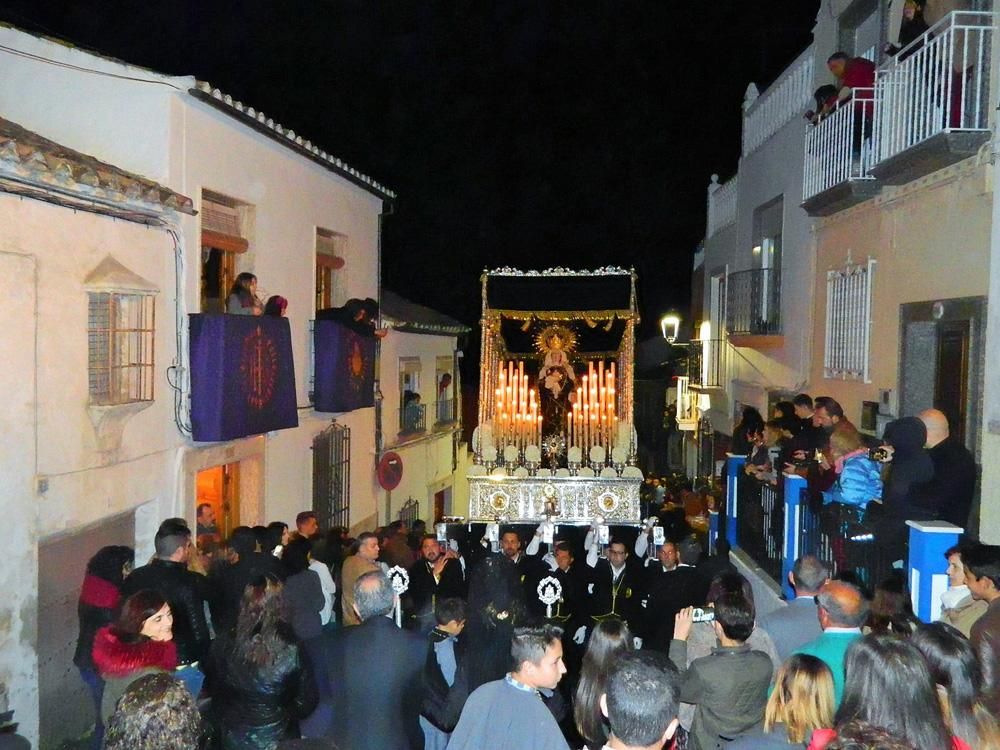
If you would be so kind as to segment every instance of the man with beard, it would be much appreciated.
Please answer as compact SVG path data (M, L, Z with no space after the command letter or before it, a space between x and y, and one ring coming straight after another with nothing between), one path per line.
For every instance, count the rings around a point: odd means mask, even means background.
M420 548L420 558L409 569L409 587L405 595L404 608L407 620L407 626L427 633L434 627L434 605L436 600L446 598L463 598L465 593L464 577L460 563L452 550L442 551L442 547L435 535L423 535Z
M525 601L531 614L537 617L544 617L544 606L540 603L537 593L537 586L539 582L548 572L548 567L537 555L541 535L537 531L529 546L529 552L522 551L522 542L517 532L511 528L505 528L502 533L500 540L501 552L505 558L515 565L516 574L524 592Z

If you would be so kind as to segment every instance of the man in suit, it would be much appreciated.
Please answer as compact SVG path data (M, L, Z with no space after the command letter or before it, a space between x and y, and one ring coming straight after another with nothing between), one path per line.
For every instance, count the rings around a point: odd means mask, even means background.
M612 538L608 546L605 559L597 557L597 544L592 544L588 552L587 563L593 568L592 587L589 603L589 614L592 625L605 619L614 618L623 620L629 627L634 636L641 636L643 586L641 565L632 561L625 543L620 538Z
M358 750L383 750L387 748L418 750L423 749L423 735L419 722L421 692L418 688L426 656L426 642L419 634L397 628L388 616L395 606L396 598L388 578L380 569L362 574L353 585L352 605L361 625L336 631L328 644L329 679L331 684L333 717L329 735L338 746Z
M965 445L950 434L950 427L946 415L938 409L928 409L917 415L927 428L926 448L934 465L934 475L925 491L930 497L938 518L966 529L974 497L977 469L974 457Z
M677 542L667 540L658 550L656 562L647 567L645 591L647 646L667 653L673 636L674 619L677 613L688 607L701 607L705 605L707 587L701 575L695 567L681 563Z
M404 609L407 619L407 626L418 630L423 633L428 633L435 625L434 612L435 600L446 598L463 598L465 586L461 565L455 553L450 550L444 552L435 535L429 534L422 537L420 548L421 558L409 567L409 587L404 598Z
M357 552L345 559L342 569L341 580L342 599L341 604L343 617L342 622L344 626L351 626L356 625L360 622L354 608L354 584L362 574L380 569L377 562L380 550L378 540L375 534L370 532L364 532L357 538Z
M775 645L779 658L783 662L796 651L807 643L819 637L822 633L817 614L815 598L830 576L828 570L815 556L807 555L796 560L789 575L789 581L797 595L785 606L775 610L762 618L758 625L770 635Z

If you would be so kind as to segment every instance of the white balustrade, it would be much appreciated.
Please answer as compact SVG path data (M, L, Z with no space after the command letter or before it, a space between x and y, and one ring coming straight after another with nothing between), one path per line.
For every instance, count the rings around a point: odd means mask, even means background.
M754 151L791 119L801 117L812 101L814 79L813 69L815 52L811 45L787 68L770 87L744 108L742 152L744 157Z
M708 189L707 224L706 239L712 236L719 230L736 222L738 184L738 176L735 176L723 184L718 183L718 175L712 175L712 181Z
M839 103L835 110L807 131L805 142L805 159L803 185L803 200L807 199L848 180L872 179L869 173L873 153L871 133L874 104L874 89L861 87L853 89L852 99Z
M877 112L876 129L877 150L875 163L888 159L939 133L960 131L968 132L989 130L989 104L991 45L997 17L996 13L954 11L946 16L921 37L902 50L878 72L876 83Z

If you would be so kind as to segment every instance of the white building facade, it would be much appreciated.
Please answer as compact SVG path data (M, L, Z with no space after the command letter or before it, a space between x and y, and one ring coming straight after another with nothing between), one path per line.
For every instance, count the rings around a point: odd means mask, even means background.
M935 406L948 414L952 429L983 464L981 524L974 511L969 530L990 541L1000 536L1000 513L993 506L995 463L988 460L992 437L990 357L985 356L995 331L987 328L991 244L996 245L993 135L996 131L997 77L997 17L990 2L926 3L925 17L931 32L893 57L881 51L898 37L902 4L871 0L824 0L818 12L813 44L761 95L749 98L744 110L744 150L737 177L709 188L703 319L712 323L712 347L722 352L719 373L709 384L715 427L729 432L740 403L762 409L799 391L835 397L860 430L879 436L887 421ZM801 113L815 107L811 93L822 84L834 83L825 61L836 50L876 62L875 82L814 126L805 122ZM772 323L769 294L732 278L746 267L766 267L775 232L780 230L780 321ZM783 191L782 220L768 202L780 186ZM738 309L750 308L750 316L733 316L732 304L736 288ZM763 130L755 113L767 113Z
M0 111L5 117L74 151L95 156L109 164L92 170L101 203L142 200L146 194L118 195L125 188L105 185L107 174L142 175L176 198L155 215L158 228L0 193L7 330L2 344L11 366L5 380L12 395L2 413L7 434L19 436L15 448L0 457L6 488L0 492L0 509L12 523L17 549L4 574L10 593L2 609L11 624L1 635L0 680L24 732L43 748L84 732L90 719L84 687L71 663L76 634L76 598L86 561L103 544L135 545L138 565L148 560L157 524L166 517L183 516L194 528L196 507L204 501L216 506L221 530L279 520L291 523L298 511L316 507L326 518L358 530L379 523L375 405L340 414L319 413L312 407L312 323L316 310L379 295L380 226L393 192L264 115L189 77L166 76L1 26L0 42L6 49L0 69ZM222 442L197 443L190 436L189 314L220 311L236 273L255 273L261 295L285 296L292 342L298 426ZM88 394L88 326L94 326L87 295L124 290L150 296L142 400L112 407L95 402L92 375ZM60 193L66 178L57 165L35 165L33 175ZM13 147L0 138L0 163ZM454 340L440 352L453 358ZM434 481L443 485L446 477L435 468ZM413 471L425 459L411 457Z

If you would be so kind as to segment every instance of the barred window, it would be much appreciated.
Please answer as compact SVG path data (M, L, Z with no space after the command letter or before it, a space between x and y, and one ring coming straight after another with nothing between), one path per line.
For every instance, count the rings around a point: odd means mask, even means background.
M92 405L114 405L153 400L155 307L153 294L128 294L109 292L89 292L88 297L89 304L88 325L89 349L89 396Z
M825 378L853 379L870 382L869 359L873 274L876 261L870 258L864 266L855 264L849 259L844 269L829 271L827 277L826 323L824 371Z

